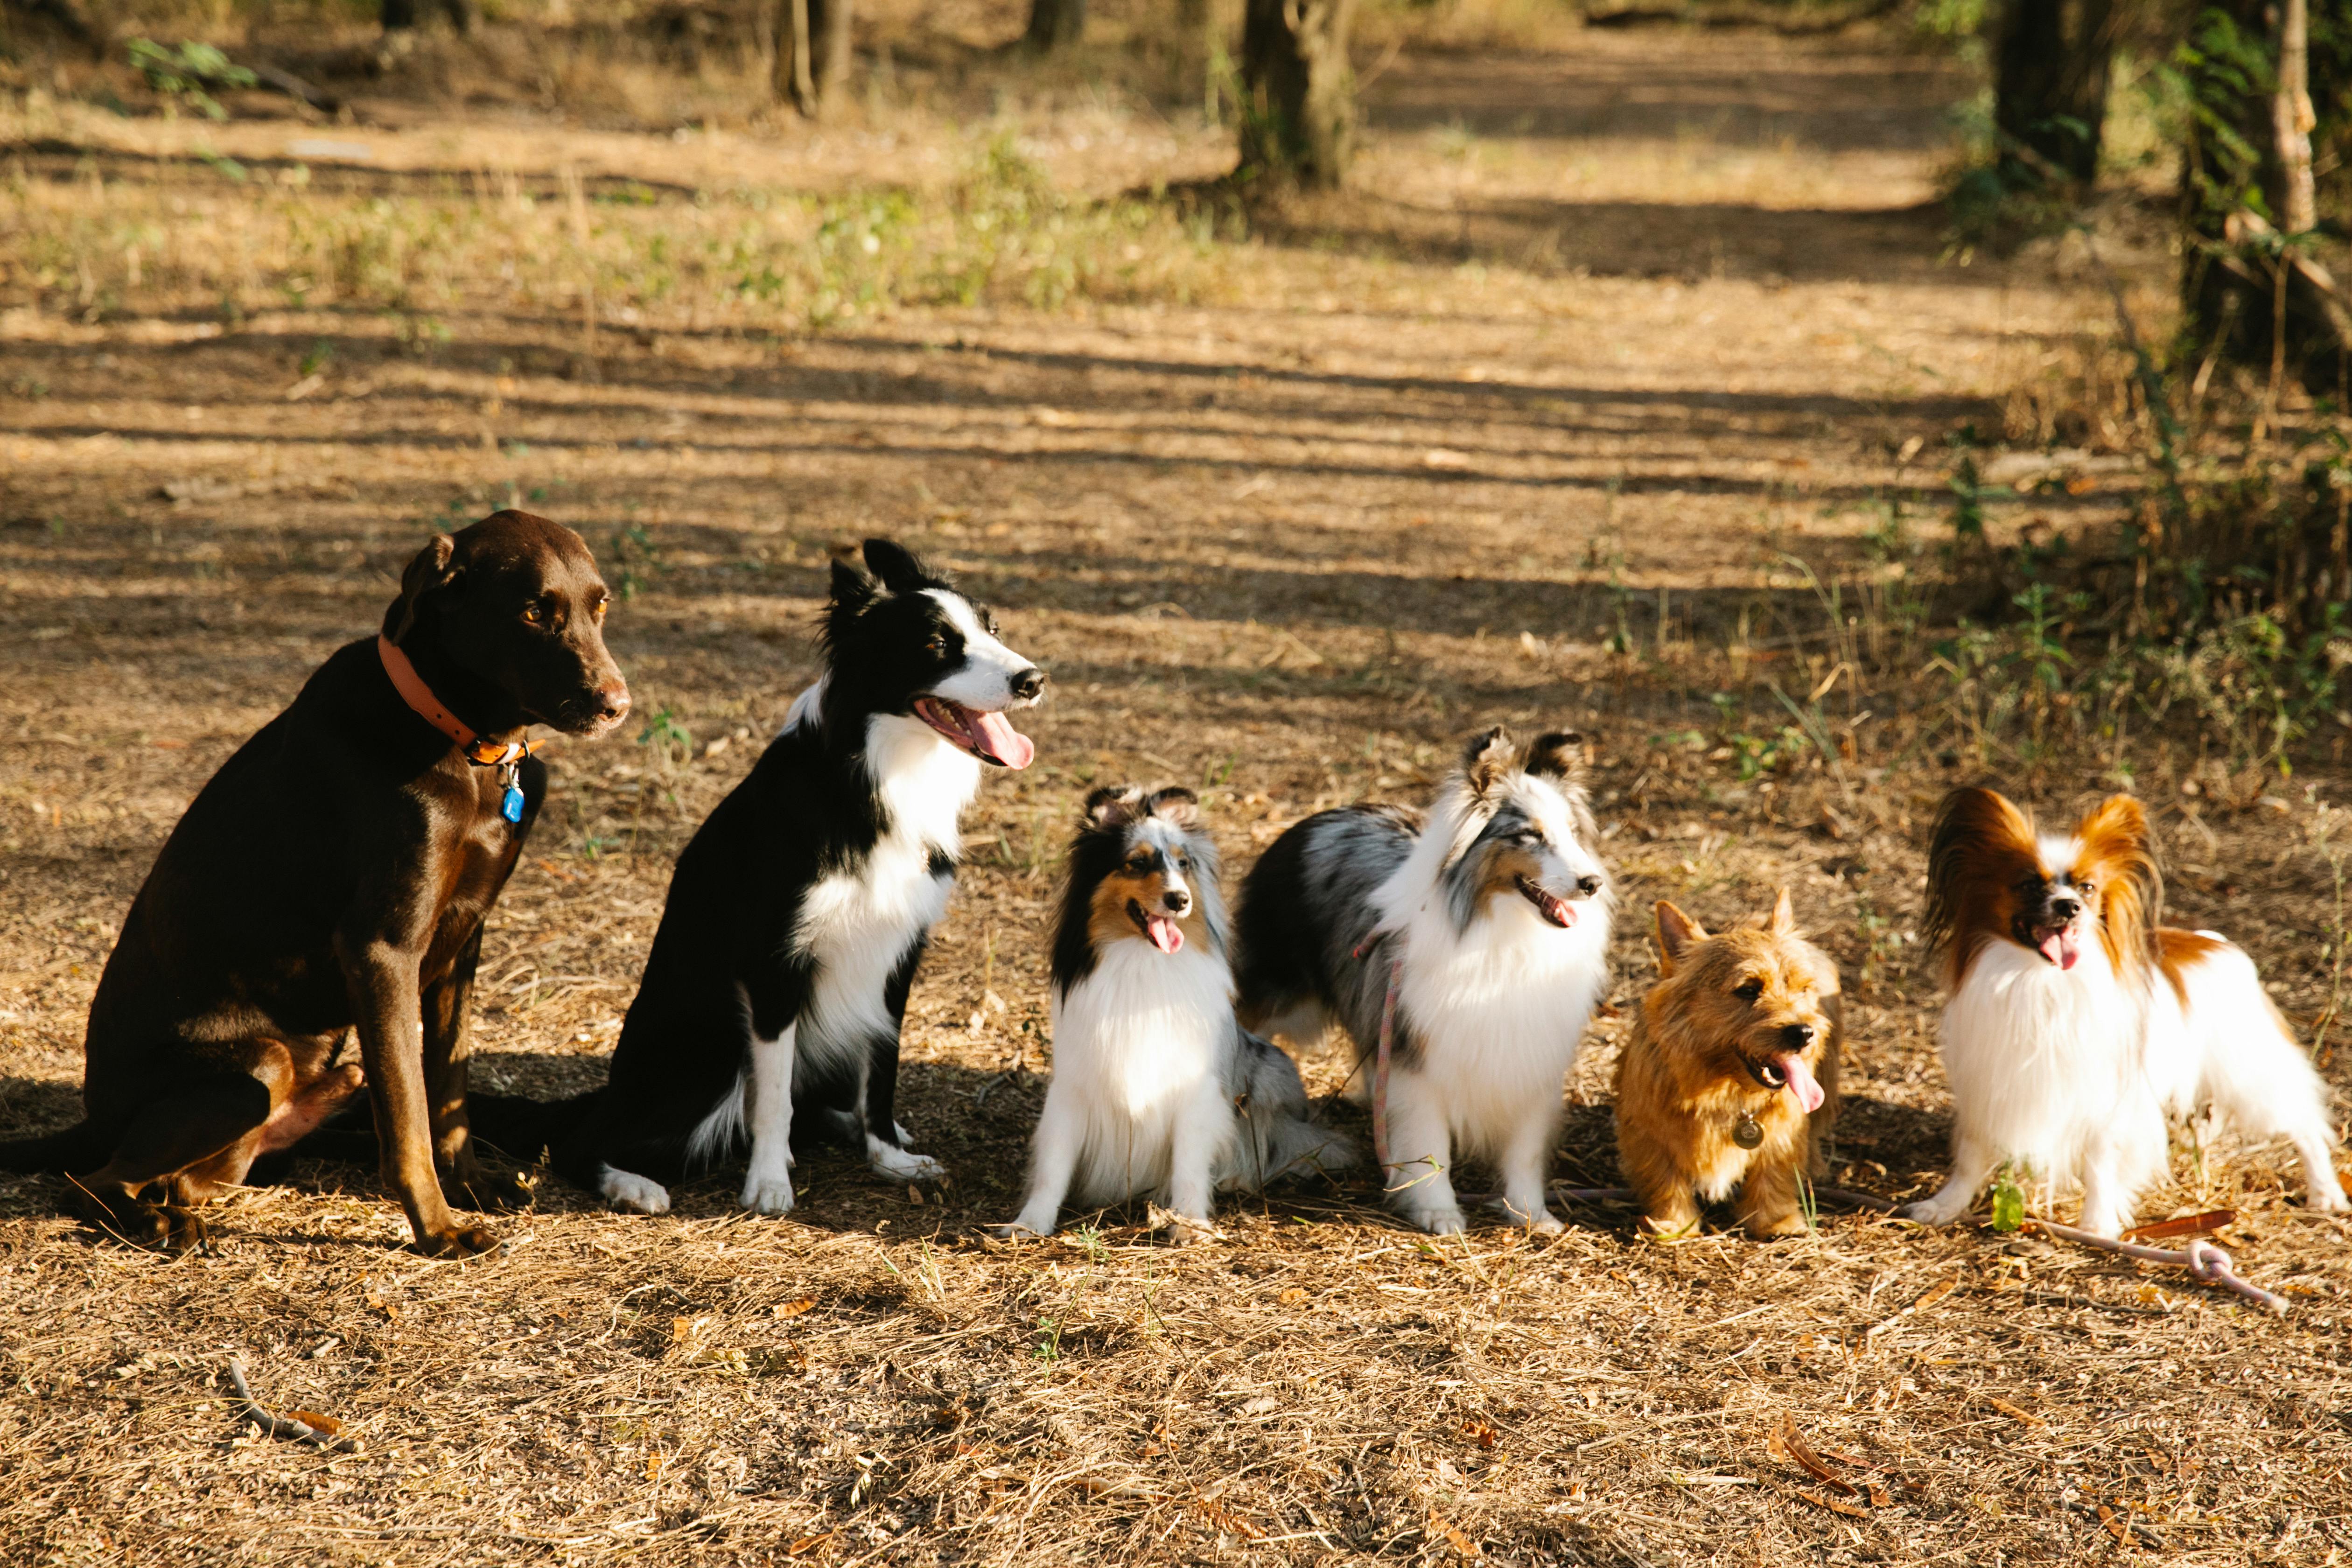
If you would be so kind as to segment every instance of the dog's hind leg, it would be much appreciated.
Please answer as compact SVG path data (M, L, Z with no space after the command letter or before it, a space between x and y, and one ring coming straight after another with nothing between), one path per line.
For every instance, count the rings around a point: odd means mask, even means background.
M133 1242L153 1246L184 1246L198 1238L173 1214L144 1195L151 1184L165 1183L173 1200L179 1195L174 1179L192 1167L211 1166L224 1155L232 1155L236 1175L242 1175L257 1132L271 1116L271 1087L257 1077L231 1071L173 1088L167 1097L151 1101L130 1118L117 1139L112 1157L101 1168L74 1181L82 1196L83 1217Z

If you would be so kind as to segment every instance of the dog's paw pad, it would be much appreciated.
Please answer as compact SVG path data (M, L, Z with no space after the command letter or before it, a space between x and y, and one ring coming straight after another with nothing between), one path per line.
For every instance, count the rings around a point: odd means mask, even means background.
M1409 1219L1431 1235L1446 1236L1464 1234L1466 1229L1465 1216L1457 1209L1427 1211L1409 1215Z

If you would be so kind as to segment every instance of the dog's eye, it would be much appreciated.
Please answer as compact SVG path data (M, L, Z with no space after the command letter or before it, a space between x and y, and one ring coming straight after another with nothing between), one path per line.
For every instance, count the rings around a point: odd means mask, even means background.
M1760 997L1764 988L1763 981L1751 977L1739 984L1735 989L1735 994L1746 1001L1752 1002Z
M2075 883L2075 889L2084 899L2088 900L2096 893L2096 885L2094 881L2083 880Z
M609 608L610 599L600 597L593 605L592 613L594 618L600 622L604 618Z
M548 619L548 611L543 604L534 603L525 606L522 615L527 623L536 626L545 625Z
M934 636L926 643L926 652L933 658L945 658L948 650L944 637Z

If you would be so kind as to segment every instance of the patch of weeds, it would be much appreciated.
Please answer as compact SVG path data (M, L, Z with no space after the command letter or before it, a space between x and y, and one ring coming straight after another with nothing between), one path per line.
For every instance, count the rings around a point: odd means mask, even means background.
M666 706L657 710L638 735L637 743L646 748L660 764L671 767L682 765L691 758L693 742L690 729Z
M257 79L250 69L235 64L215 46L196 42L183 42L173 49L141 37L127 43L128 60L170 106L192 108L213 121L225 121L227 113L208 89L231 90L254 87ZM241 168L236 177L243 179Z
M645 524L631 521L612 535L609 543L611 556L617 569L617 593L624 602L634 600L662 570L659 552Z
M1782 725L1769 734L1761 737L1747 732L1743 706L1728 692L1716 692L1711 699L1718 712L1717 738L1719 753L1727 753L1741 783L1793 768L1815 749L1811 739L1797 725Z
M302 378L320 372L333 360L337 348L331 340L321 338L316 341L299 361L298 374Z
M1989 1225L1997 1233L2012 1233L2021 1228L2025 1219L2024 1193L2010 1163L2004 1162L1995 1172L1991 1181Z

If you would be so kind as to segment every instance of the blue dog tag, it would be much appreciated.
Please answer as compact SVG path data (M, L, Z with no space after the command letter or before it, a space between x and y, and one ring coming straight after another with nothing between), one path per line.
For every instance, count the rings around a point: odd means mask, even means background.
M520 824L525 807L525 796L518 784L510 784L505 791L502 801L502 814L509 824Z

